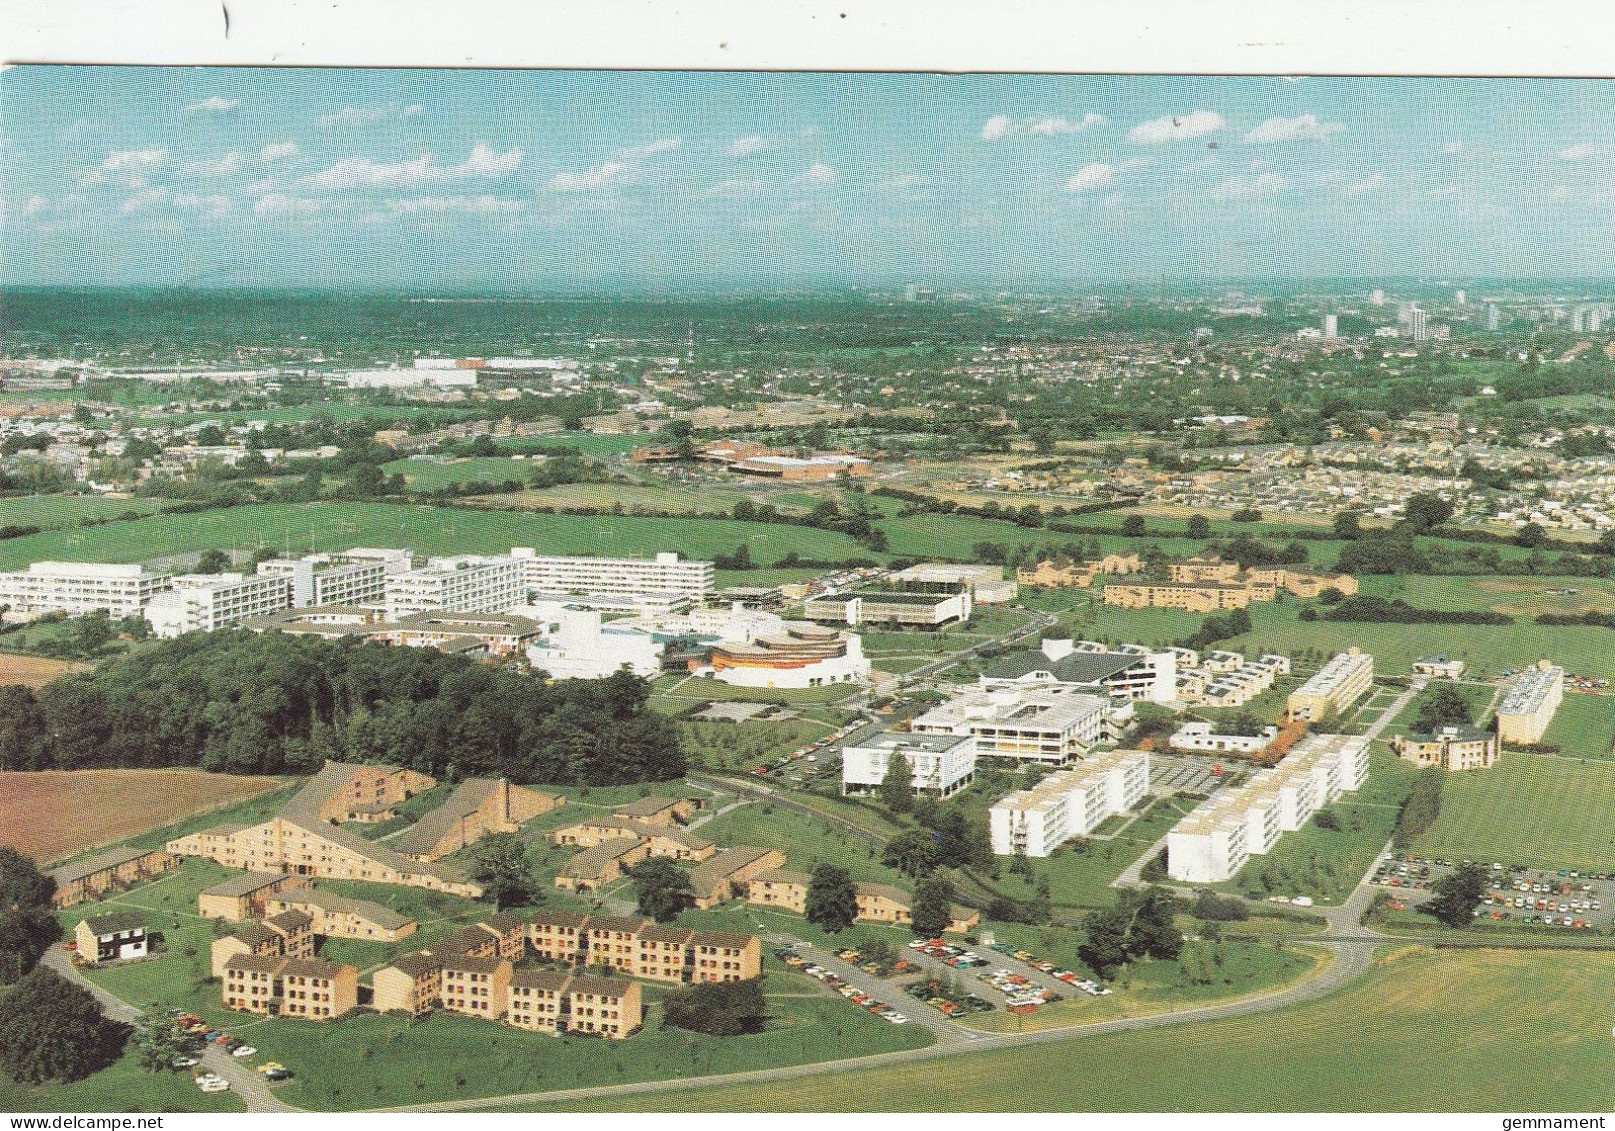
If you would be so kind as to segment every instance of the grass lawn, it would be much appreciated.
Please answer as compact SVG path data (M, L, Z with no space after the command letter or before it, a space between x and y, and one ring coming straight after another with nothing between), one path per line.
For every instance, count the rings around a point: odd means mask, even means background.
M153 1074L140 1066L132 1050L117 1061L84 1080L35 1086L17 1084L0 1075L0 1109L8 1112L149 1113L183 1112L228 1113L245 1111L244 1104L235 1092L204 1094L193 1084L192 1071L169 1071Z
M785 807L752 803L737 808L700 827L699 832L722 846L751 845L777 847L786 853L788 870L810 872L815 864L823 862L844 866L854 879L896 885L912 891L913 881L880 863L878 850L867 841L831 823Z
M1250 606L1253 632L1223 642L1221 646L1252 654L1276 652L1294 656L1301 667L1315 666L1307 657L1318 662L1354 644L1375 657L1377 673L1408 675L1414 658L1440 652L1467 663L1469 677L1486 678L1506 668L1519 668L1547 656L1565 667L1569 673L1615 679L1615 636L1607 629L1578 626L1563 627L1541 626L1523 621L1501 626L1368 623L1297 620L1302 602L1284 601Z
M1322 904L1338 903L1349 895L1393 833L1398 809L1411 787L1417 769L1378 747L1370 751L1370 774L1356 794L1345 794L1331 806L1343 827L1338 831L1321 828L1315 818L1297 831L1284 833L1268 854L1254 857L1230 881L1213 886L1223 890L1265 894L1309 895Z
M528 460L505 457L459 459L449 463L417 458L400 459L382 465L382 470L390 474L402 474L411 490L428 491L468 482L502 483L512 480L525 483L529 481L535 463Z
M1421 1111L1610 1110L1615 1104L1615 1076L1610 1070L1608 987L1615 982L1615 955L1405 948L1379 960L1368 978L1328 998L1272 1013L1066 1040L1028 1047L946 1057L926 1063L834 1072L811 1078L591 1099L587 1110L700 1111L901 1110L930 1111ZM1463 1033L1465 1055L1453 1056L1453 1035Z
M724 490L705 483L683 487L611 482L607 483L578 483L512 493L477 497L478 504L492 507L522 509L581 507L610 508L618 504L630 512L639 507L659 511L709 514L730 511L737 502L750 496L738 490ZM499 478L517 478L526 483L528 474ZM488 476L469 476L468 478L493 478ZM452 472L454 466L441 469Z
M535 1033L440 1012L413 1021L394 1015L357 1014L326 1024L276 1019L250 1030L261 1056L279 1060L298 1075L280 1094L290 1103L318 1110L344 1110L737 1071L772 1065L787 1065L922 1046L931 1043L931 1033L919 1025L895 1027L839 999L779 997L771 1001L770 1022L763 1033L719 1039L660 1027L660 1007L652 1004L644 1032L623 1042Z
M67 495L30 495L0 498L0 526L36 526L43 530L53 530L76 526L86 520L106 520L120 518L130 514L145 515L160 511L171 504L167 500L150 498L128 498L118 499L95 496Z
M1615 581L1600 578L1499 576L1493 577L1411 576L1400 578L1375 578L1389 588L1380 595L1401 598L1418 607L1452 610L1490 610L1516 617L1532 617L1545 613L1578 614L1590 611L1615 612Z
M1615 764L1505 751L1497 764L1489 768L1448 775L1444 785L1441 812L1435 824L1417 843L1417 852L1441 857L1606 872L1615 867Z
M187 515L164 515L82 529L48 532L0 542L0 569L20 568L35 560L60 559L100 562L135 562L212 548L247 550L261 545L296 551L343 549L354 545L407 546L420 554L503 553L515 544L543 547L548 553L645 556L661 551L676 551L690 558L706 558L747 545L754 560L767 564L794 550L806 557L838 559L868 555L865 549L844 535L805 527L725 520L561 515L363 503L259 504Z
M685 747L701 764L720 771L744 772L823 737L835 729L830 725L810 719L792 718L778 721L752 720L737 723L681 720L679 724Z
M1542 741L1559 748L1562 755L1570 757L1608 759L1615 757L1615 696L1567 692Z
M766 702L804 706L826 705L847 698L857 692L859 685L846 683L813 688L758 688L733 685L714 678L672 674L656 678L652 683L653 695L682 702L687 706L699 701L735 701Z

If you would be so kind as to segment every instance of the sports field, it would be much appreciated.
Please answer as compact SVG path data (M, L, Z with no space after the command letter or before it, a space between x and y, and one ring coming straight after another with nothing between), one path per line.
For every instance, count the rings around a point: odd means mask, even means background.
M34 656L0 653L0 685L19 684L36 689L64 674L87 669L90 665Z
M110 499L98 496L64 495L31 495L0 498L0 526L34 526L46 531L75 526L85 520L115 519L131 513L142 515L162 510L169 504L163 499L141 498Z
M1497 764L1487 769L1448 774L1444 784L1440 817L1416 845L1419 852L1440 857L1605 872L1615 870L1615 763L1578 761L1505 750Z
M509 480L527 483L535 465L530 461L511 458L494 457L461 459L448 463L416 458L401 459L382 465L382 470L389 474L402 474L411 489L417 491L431 491L447 486L476 481L501 484Z
M867 550L846 536L806 527L730 521L603 516L553 515L365 503L262 504L193 514L157 516L85 529L42 533L0 542L0 569L20 568L35 560L60 559L105 562L145 561L212 548L249 550L262 545L297 552L364 546L406 546L421 554L498 553L517 545L534 546L551 553L644 556L672 550L693 558L708 558L747 545L754 560L766 565L793 551L806 557L839 559L867 555Z
M728 512L735 503L748 496L738 490L725 490L702 484L685 488L612 482L608 483L579 483L507 494L475 497L478 505L515 509L594 507L606 509L619 505L630 512L637 507L649 510L682 513L703 513Z
M216 774L190 769L146 770L99 769L72 771L0 772L0 841L42 862L51 862L82 851L138 834L196 813L213 810L266 792L285 784L278 778Z
M1615 1105L1615 1073L1611 1073L1609 987L1615 983L1615 953L1565 954L1507 950L1436 951L1409 947L1382 958L1366 979L1327 999L1273 1013L1097 1036L793 1080L590 1099L589 1111L1127 1111L1608 1111ZM561 1103L520 1110L570 1110Z

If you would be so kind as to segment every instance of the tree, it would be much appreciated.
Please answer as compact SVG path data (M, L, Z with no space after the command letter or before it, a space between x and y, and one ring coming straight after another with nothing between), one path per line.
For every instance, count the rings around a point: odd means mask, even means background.
M14 1080L32 1084L83 1079L120 1056L129 1027L104 1017L92 993L42 966L25 975L0 1001L0 1069Z
M1425 732L1432 732L1447 726L1469 726L1472 721L1472 707L1455 686L1449 683L1438 683L1429 689L1421 704L1415 720L1415 729Z
M735 982L721 983L701 983L672 991L663 998L663 1025L716 1036L733 1036L761 1031L767 1019L766 1003L759 979L754 978Z
M1252 523L1261 521L1263 517L1263 512L1256 508L1247 506L1233 512L1230 517L1232 521L1244 523Z
M1146 533L1145 519L1141 516L1134 514L1125 516L1122 521L1120 529L1123 536L1130 537L1143 537Z
M1518 545L1527 548L1537 548L1546 544L1548 540L1547 531L1540 524L1533 522L1528 522L1516 533L1516 541Z
M1129 960L1127 941L1132 915L1132 909L1121 902L1113 907L1090 913L1083 921L1085 937L1078 949L1079 958L1102 979L1108 980Z
M215 548L202 551L194 572L201 574L218 574L230 570L231 562L229 557L224 551Z
M858 916L857 888L845 868L826 863L816 865L811 875L806 899L805 918L831 935L851 926Z
M903 832L887 841L882 854L882 862L914 878L929 875L939 863L939 833L925 829L917 829Z
M657 857L646 860L629 870L629 874L634 882L639 912L662 924L672 921L694 900L694 894L688 872L667 858Z
M952 904L955 893L952 883L944 877L932 876L920 881L916 888L912 912L912 927L916 935L929 938L943 934L952 919Z
M42 875L31 860L10 847L0 846L0 982L11 981L33 969L48 947L60 937L61 928L53 912L52 898L56 885L50 877Z
M1473 912L1485 895L1488 881L1485 869L1477 863L1465 863L1438 879L1431 885L1435 895L1423 905L1422 910L1434 916L1447 926L1459 928L1468 926L1473 920Z
M145 1014L137 1023L130 1038L130 1043L137 1053L139 1062L147 1071L154 1073L175 1068L175 1061L189 1056L202 1046L202 1038L179 1028L174 1018L167 1014Z
M912 768L907 758L900 753L892 752L888 758L887 770L878 788L882 802L889 811L899 814L910 812L914 808L915 792L912 782Z
M1187 535L1190 539L1201 540L1207 539L1212 535L1209 521L1204 515L1196 514L1191 516L1187 519L1186 530Z
M1360 536L1361 532L1360 520L1357 512L1343 511L1334 515L1332 523L1334 537L1343 540L1354 540Z
M1405 504L1404 517L1406 523L1415 533L1423 533L1441 525L1451 518L1454 512L1454 505L1434 492L1417 492L1409 496Z
M484 886L484 894L501 909L533 902L539 896L539 888L534 879L526 857L526 847L516 834L502 833L485 838L474 850L473 877Z
M1128 951L1135 956L1170 960L1178 957L1182 950L1184 941L1182 933L1175 925L1176 897L1165 888L1151 887L1143 897L1133 918L1128 939Z

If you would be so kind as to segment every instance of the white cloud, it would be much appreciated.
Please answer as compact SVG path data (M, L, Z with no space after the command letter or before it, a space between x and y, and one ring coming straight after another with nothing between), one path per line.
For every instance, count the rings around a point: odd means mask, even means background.
M387 206L396 213L411 214L437 214L452 213L475 214L506 214L521 211L528 206L522 201L497 197L490 194L468 197L464 196L442 197L426 196L388 201Z
M1558 151L1557 156L1560 160L1574 161L1581 160L1593 154L1594 146L1589 143L1579 143Z
M294 156L300 151L298 144L291 141L268 144L260 149L259 156L262 161L271 162Z
M828 185L836 179L836 173L832 168L822 163L814 163L804 175L805 180L811 184L818 185Z
M1459 196L1460 190L1456 185L1448 185L1434 188L1428 190L1427 195L1432 199L1447 199Z
M614 161L606 161L600 165L579 173L557 172L547 184L552 191L571 192L588 191L606 187L617 182L629 168L627 164Z
M1228 178L1215 187L1212 194L1215 199L1222 200L1247 199L1275 195L1288 186L1286 180L1278 174L1271 172L1262 172L1253 177L1247 176L1236 176Z
M754 134L736 139L727 146L725 151L729 156L739 158L749 156L767 149L771 143L765 138Z
M361 187L404 187L434 182L460 180L475 177L497 178L513 171L521 164L522 152L518 147L499 154L479 141L465 162L454 166L440 166L428 155L408 161L392 163L378 163L365 158L345 158L310 179L321 188L340 190Z
M980 131L980 139L987 142L994 142L1001 139L1009 133L1011 128L1010 119L1005 115L994 115L985 122Z
M120 212L124 214L131 214L153 206L162 202L168 196L168 189L157 187L143 190L126 199L120 207Z
M280 216L307 215L320 211L324 205L322 201L310 198L294 197L279 193L269 193L259 198L253 205L253 214L261 216Z
M1115 178L1115 168L1111 165L1103 163L1094 163L1084 166L1066 182L1065 189L1069 192L1085 192L1113 185Z
M1073 121L1061 116L1048 116L1034 119L1025 127L1030 133L1048 136L1077 133L1092 127L1104 124L1109 120L1102 115L1090 112L1085 114L1080 119Z
M211 218L220 218L233 211L234 203L228 197L218 195L176 194L170 202L174 207L184 211L201 213Z
M110 152L99 168L108 171L119 171L152 167L161 163L166 159L169 151L165 148L150 148L135 150L123 150Z
M1220 115L1211 111L1197 110L1184 115L1171 115L1143 122L1133 128L1128 135L1128 139L1137 144L1154 144L1193 139L1222 129L1227 124Z
M760 179L750 179L734 178L715 183L702 193L703 197L726 199L737 199L762 193L764 186Z
M48 206L48 199L41 195L32 195L24 205L22 211L24 216L34 216L44 211Z
M1463 142L1454 140L1445 143L1441 148L1442 153L1448 155L1455 155L1462 152L1464 148Z
M1345 130L1344 124L1322 122L1312 113L1289 118L1275 117L1265 120L1245 135L1244 141L1249 144L1272 144L1285 142L1309 140L1321 141Z
M924 186L929 183L927 179L919 174L909 172L896 175L878 182L876 186L878 190L889 192L898 192L916 189Z
M205 113L227 113L236 109L241 105L240 100L225 98L221 96L212 96L206 99L186 106L183 111L186 114Z
M1354 182L1342 190L1344 195L1350 197L1361 196L1376 191L1384 185L1384 178L1382 174L1376 173L1366 178Z
M383 105L364 107L347 106L338 111L316 118L316 125L323 129L365 127L389 120L414 117L424 112L420 105L399 106L396 102Z
M245 156L237 151L231 151L215 159L195 161L186 164L181 171L183 175L190 176L212 177L227 176L240 171L245 163Z
M639 160L653 155L678 149L682 144L682 137L675 136L660 139L638 146L622 148L616 151L613 156L624 161Z

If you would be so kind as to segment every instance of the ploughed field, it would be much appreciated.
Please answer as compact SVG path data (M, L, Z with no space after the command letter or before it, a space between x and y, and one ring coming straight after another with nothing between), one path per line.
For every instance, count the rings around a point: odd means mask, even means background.
M37 689L62 675L87 669L90 665L41 657L0 653L0 686L18 684Z

